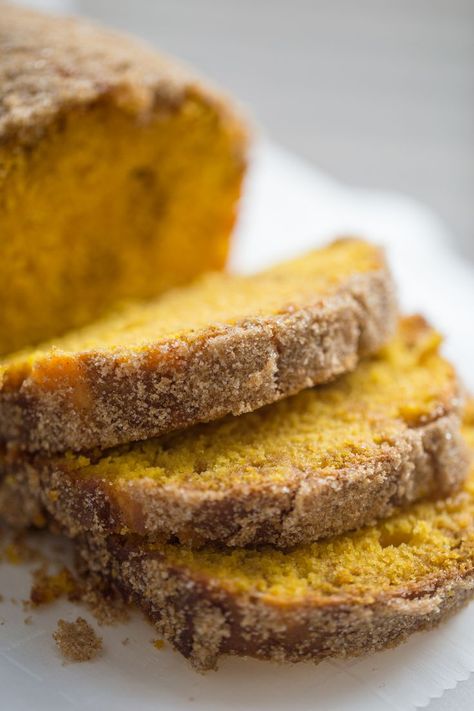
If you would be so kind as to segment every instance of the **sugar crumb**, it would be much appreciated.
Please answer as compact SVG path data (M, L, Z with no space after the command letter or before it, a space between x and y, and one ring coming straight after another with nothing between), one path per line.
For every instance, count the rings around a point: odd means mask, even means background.
M73 622L68 622L62 619L58 619L58 626L56 630L52 635L62 655L67 661L76 662L82 662L91 660L95 658L102 652L103 646L102 638L98 636L92 626L83 617L79 617Z

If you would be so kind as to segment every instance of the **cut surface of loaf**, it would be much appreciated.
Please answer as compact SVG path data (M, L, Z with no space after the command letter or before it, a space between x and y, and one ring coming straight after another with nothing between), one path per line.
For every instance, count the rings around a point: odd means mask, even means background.
M215 548L193 551L181 546L149 544L132 537L90 538L82 543L82 553L90 568L102 574L145 610L166 638L199 669L213 668L221 654L251 655L258 658L292 662L364 654L397 644L413 632L432 627L472 597L474 586L474 470L460 492L447 499L417 504L385 521L359 531L283 552L271 548L226 550ZM474 447L474 420L472 411L465 431Z
M192 547L211 541L232 546L269 543L282 548L360 527L392 513L396 506L405 505L424 496L444 496L460 485L467 471L468 461L459 423L460 393L454 369L439 353L440 337L419 316L401 320L396 337L380 352L362 361L356 370L327 385L308 390L254 412L195 427L175 434L87 455L70 453L56 457L26 457L7 451L0 466L9 484L4 489L26 486L71 535L91 531L96 534L133 533L163 540L175 538ZM14 524L19 512L12 508L9 520Z
M88 322L124 299L151 297L174 285L186 283L203 271L224 267L245 165L246 127L232 106L188 71L135 40L94 26L82 20L48 16L2 3L0 15L0 278L0 354L42 341Z
M345 239L253 276L241 277L211 272L190 286L177 288L145 304L130 305L90 325L31 350L16 353L0 362L0 441L27 450L66 451L105 447L160 435L179 428L254 409L354 369L361 357L381 347L394 332L396 308L393 286L381 250L361 240Z

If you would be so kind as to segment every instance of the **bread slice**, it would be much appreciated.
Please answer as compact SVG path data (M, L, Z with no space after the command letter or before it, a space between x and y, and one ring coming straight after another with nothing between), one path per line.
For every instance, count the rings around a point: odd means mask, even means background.
M27 450L57 451L102 448L158 435L204 421L249 411L355 368L360 357L379 349L395 328L395 302L393 286L381 250L361 240L342 240L253 277L237 277L212 272L191 286L174 290L146 304L128 306L116 314L33 350L14 355L0 363L0 441Z
M139 604L155 624L159 632L199 670L214 668L221 654L248 655L262 659L293 662L364 654L398 644L413 632L433 627L472 597L474 586L474 468L462 490L448 499L419 503L374 526L309 545L296 547L286 552L264 547L253 549L208 547L196 552L181 546L146 542L136 536L99 537L91 534L77 540L77 548L88 569L122 592L125 597ZM7 504L19 512L29 504L32 515L38 502L25 487ZM474 408L471 404L464 432L474 448Z
M0 12L0 270L0 355L86 324L123 299L153 297L168 287L188 282L199 273L224 266L246 163L247 129L237 110L189 71L134 40L93 26L83 20L52 17L3 3Z
M439 354L440 337L421 318L403 319L396 337L383 351L359 364L357 370L322 388L311 389L255 412L197 427L159 439L142 442L95 454L28 458L6 453L2 466L10 488L27 487L71 535L91 531L96 534L131 533L168 540L175 538L193 547L211 541L232 546L268 543L283 548L359 527L392 513L394 508L428 495L443 496L459 486L467 472L467 454L460 434L458 385L453 368ZM19 515L13 508L8 517L13 524Z

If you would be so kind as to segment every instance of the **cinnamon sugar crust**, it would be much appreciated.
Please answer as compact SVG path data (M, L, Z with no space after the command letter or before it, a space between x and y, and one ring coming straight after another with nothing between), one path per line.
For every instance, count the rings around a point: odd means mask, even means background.
M150 119L157 107L173 112L189 95L195 94L206 98L230 124L237 123L234 114L219 95L202 85L198 77L187 67L157 52L138 39L93 24L81 19L44 14L2 2L0 22L0 144L13 140L29 147L40 138L44 130L59 111L66 112L108 97L129 113L141 115L143 123Z
M158 553L142 549L139 544L119 538L106 541L97 539L81 544L81 554L91 568L101 572L128 600L137 604L156 626L158 633L166 639L200 672L215 669L220 656L229 654L279 662L320 661L327 658L341 658L365 655L400 644L415 632L432 628L457 611L473 597L474 571L471 561L464 569L447 573L439 569L413 585L408 579L405 586L382 592L372 591L364 602L340 595L279 603L256 593L234 594L210 578L168 565Z

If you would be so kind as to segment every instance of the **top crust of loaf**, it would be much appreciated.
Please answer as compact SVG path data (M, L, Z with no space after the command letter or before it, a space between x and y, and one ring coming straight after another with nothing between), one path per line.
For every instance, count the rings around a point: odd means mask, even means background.
M81 19L50 16L7 4L1 4L0 21L0 143L11 141L17 144L32 144L40 137L45 126L62 111L94 103L99 100L110 100L123 110L128 111L146 121L158 111L171 111L191 95L197 96L214 107L224 120L235 124L244 138L243 127L218 94L204 87L199 80L190 70L159 54L139 41L124 35L101 28Z

